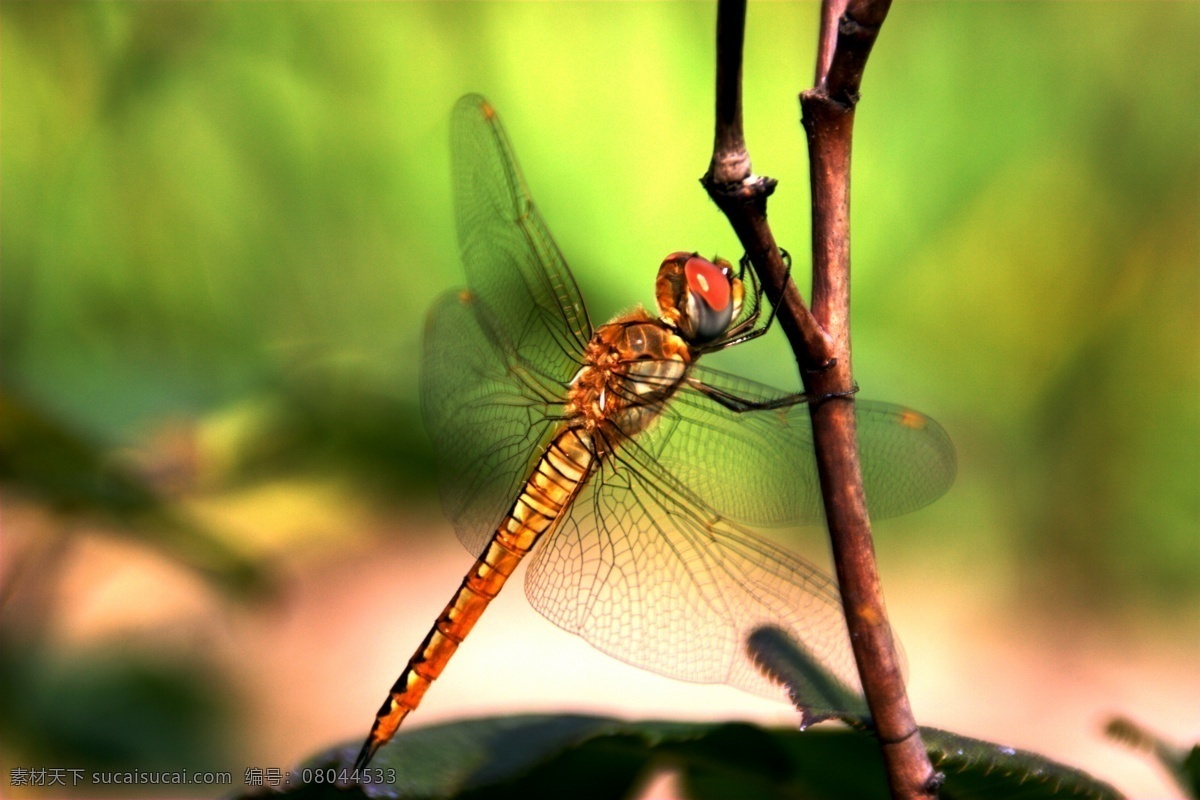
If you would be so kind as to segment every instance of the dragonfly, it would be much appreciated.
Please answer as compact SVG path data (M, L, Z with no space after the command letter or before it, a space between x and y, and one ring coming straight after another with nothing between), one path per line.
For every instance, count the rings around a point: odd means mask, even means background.
M534 553L524 579L528 600L544 617L618 659L670 677L700 683L725 683L784 700L784 692L757 668L744 643L763 624L782 629L831 674L851 686L858 685L837 586L822 570L753 529L822 519L807 399L698 364L699 357L761 336L773 317L762 318L761 287L750 270L681 250L662 261L655 284L657 315L638 308L593 328L574 277L534 204L496 111L479 95L467 95L456 103L450 128L457 239L469 286L437 300L427 319L421 374L423 416L437 456L443 505L460 539L477 559L384 700L355 764L364 768L419 703L489 604L528 554ZM923 507L945 492L955 476L955 452L945 430L926 415L900 406L857 400L855 405L866 494L873 517L893 516Z

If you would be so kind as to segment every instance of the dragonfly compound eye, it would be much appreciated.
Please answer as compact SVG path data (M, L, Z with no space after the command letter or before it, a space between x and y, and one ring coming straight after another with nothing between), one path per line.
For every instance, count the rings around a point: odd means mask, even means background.
M696 254L683 251L670 254L660 266L656 287L656 297L662 319L693 344L703 344L716 340L729 328L740 307L742 289L729 264L719 259L715 263Z
M733 319L734 305L732 294L731 276L729 270L698 256L692 256L685 262L684 269L688 290L687 312L691 323L689 333L694 342L703 343L716 339L728 329Z

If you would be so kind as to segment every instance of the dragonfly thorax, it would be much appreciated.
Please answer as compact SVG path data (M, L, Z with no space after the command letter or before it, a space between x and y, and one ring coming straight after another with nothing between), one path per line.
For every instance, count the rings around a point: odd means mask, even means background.
M673 395L685 378L692 360L692 351L687 342L671 326L639 309L597 328L584 353L584 364L571 383L564 412L572 424L584 427L590 432L614 427L624 436L632 436L649 426L661 411L663 404Z

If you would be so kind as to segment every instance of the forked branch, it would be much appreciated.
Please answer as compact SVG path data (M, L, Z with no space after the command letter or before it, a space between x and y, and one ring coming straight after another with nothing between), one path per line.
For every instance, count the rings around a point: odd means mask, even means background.
M766 220L766 203L777 181L753 173L743 134L741 92L741 68L746 0L724 0L720 3L717 43L716 127L713 154L709 169L701 181L711 197L726 215L758 274L767 298L777 308L777 320L791 343L803 371L826 368L833 357L831 342L808 309L794 283L786 279L787 270L779 247Z
M856 662L881 747L893 798L935 798L939 779L929 761L909 705L886 614L865 501L855 427L849 327L850 294L849 185L853 119L863 70L891 0L823 0L815 86L801 95L802 117L808 140L812 202L812 311L790 281L766 217L767 197L774 191L775 181L752 174L741 118L741 58L745 19L745 0L720 0L718 11L716 134L712 163L702 182L727 217L757 271L769 300L777 305L779 321L791 344L808 397L822 400L810 403L818 470L837 574Z

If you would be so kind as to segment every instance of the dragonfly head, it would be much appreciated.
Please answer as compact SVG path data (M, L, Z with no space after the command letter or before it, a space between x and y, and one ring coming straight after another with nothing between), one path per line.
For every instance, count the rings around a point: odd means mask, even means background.
M661 265L656 282L656 298L661 318L675 329L690 343L696 345L709 343L717 339L729 329L741 312L744 288L729 262L719 258L709 261L695 253L677 252L668 256Z

